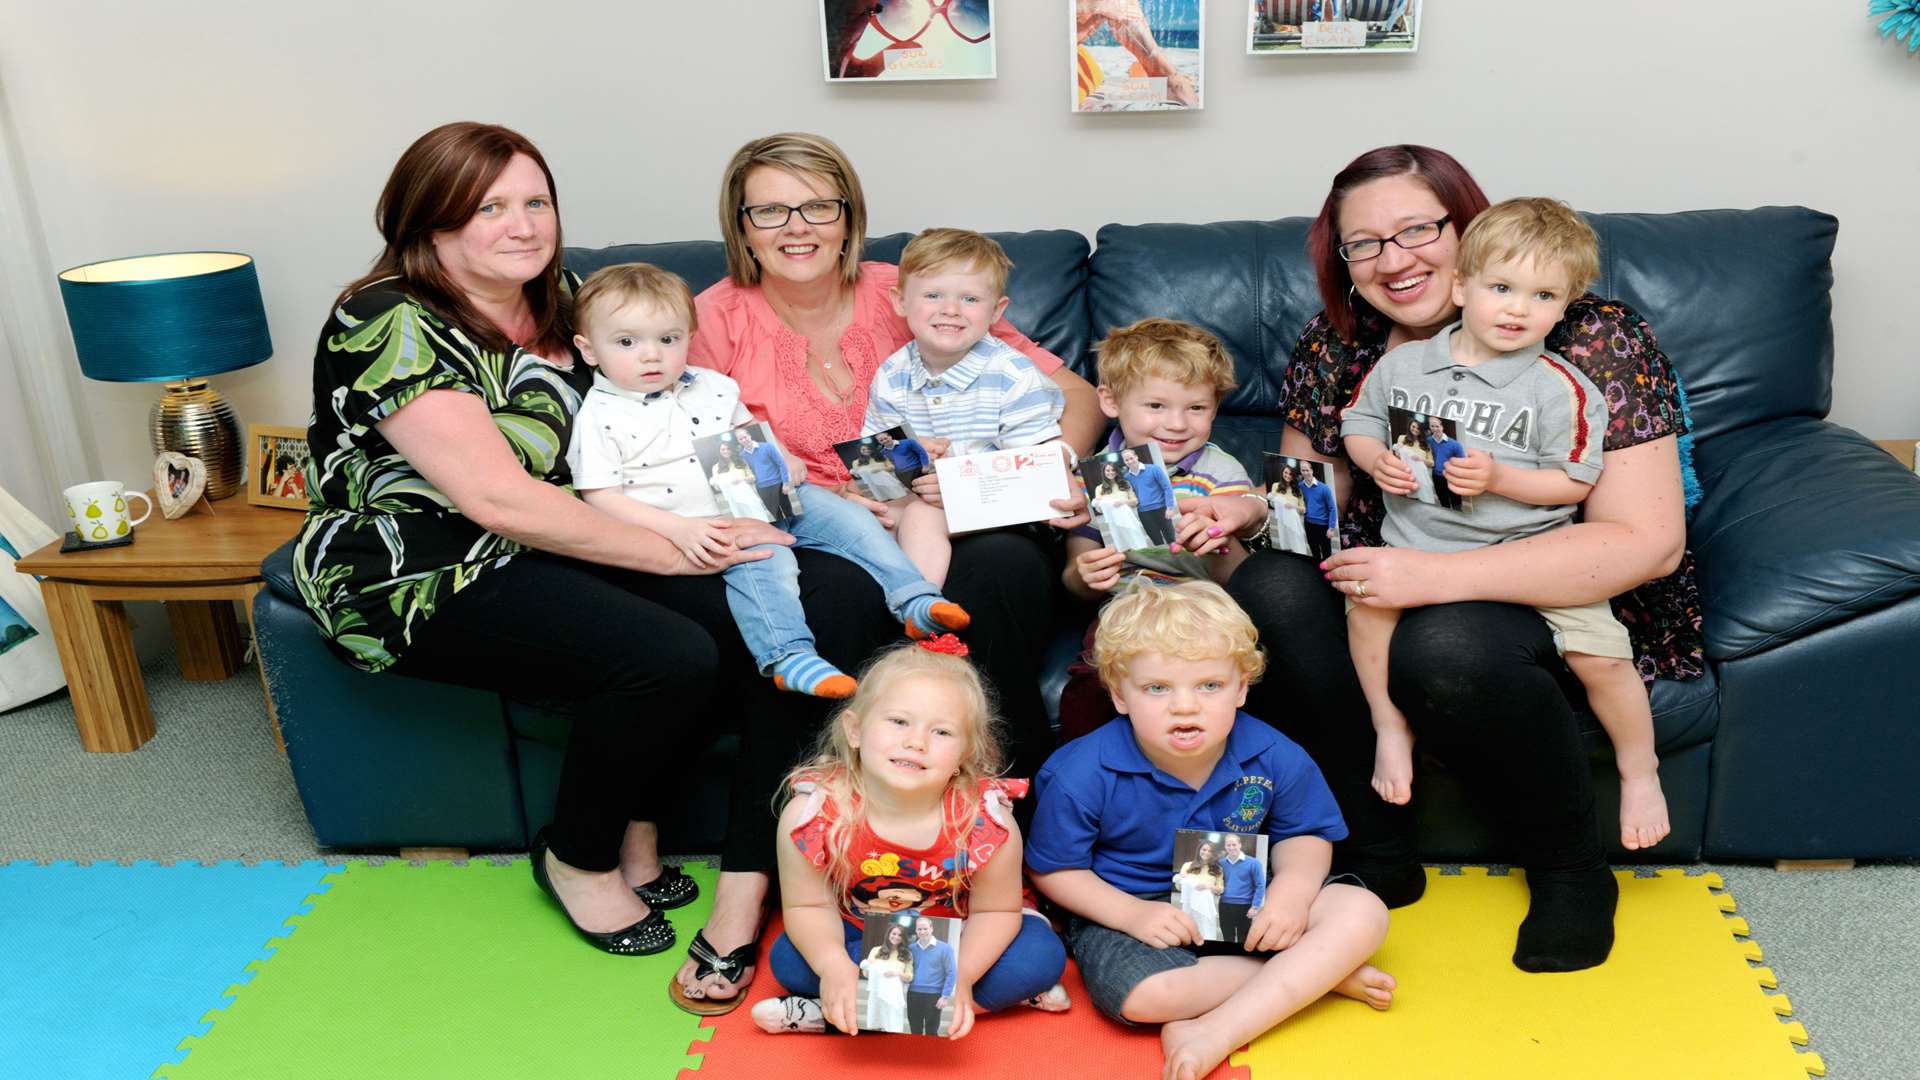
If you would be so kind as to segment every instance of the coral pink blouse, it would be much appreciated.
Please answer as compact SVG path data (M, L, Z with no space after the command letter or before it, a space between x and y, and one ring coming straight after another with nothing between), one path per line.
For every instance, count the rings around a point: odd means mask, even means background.
M839 340L842 356L854 379L846 404L835 402L814 384L807 371L806 338L780 321L758 286L740 287L725 278L702 292L696 299L698 326L690 344L688 362L726 374L739 384L742 401L756 418L766 421L787 450L806 462L812 481L830 485L846 482L850 475L832 445L859 436L866 410L871 382L881 362L912 339L906 321L894 311L887 293L898 281L898 267L882 262L864 261L854 287L854 309L850 325ZM989 331L1031 358L1049 376L1064 362L1019 332L1002 317Z

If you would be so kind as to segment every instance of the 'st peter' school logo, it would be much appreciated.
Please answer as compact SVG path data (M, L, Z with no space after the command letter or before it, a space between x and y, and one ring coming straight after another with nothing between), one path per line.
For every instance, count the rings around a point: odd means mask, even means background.
M1272 781L1266 777L1249 776L1241 778L1240 802L1237 808L1228 815L1223 823L1230 828L1243 828L1256 826L1264 819L1272 787Z

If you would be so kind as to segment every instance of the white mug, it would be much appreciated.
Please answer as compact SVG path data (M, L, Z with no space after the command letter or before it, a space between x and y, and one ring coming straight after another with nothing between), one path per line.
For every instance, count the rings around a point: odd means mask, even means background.
M123 538L149 517L152 511L152 502L143 492L125 492L124 485L116 481L99 481L75 485L64 489L63 495L73 528L83 543L101 543ZM141 499L146 508L137 519L130 516L127 499Z

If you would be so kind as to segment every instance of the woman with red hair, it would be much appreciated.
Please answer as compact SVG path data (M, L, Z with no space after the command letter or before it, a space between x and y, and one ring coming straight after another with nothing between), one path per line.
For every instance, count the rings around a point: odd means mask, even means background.
M1391 646L1392 693L1425 749L1451 765L1494 811L1527 875L1532 906L1519 931L1514 963L1529 971L1574 970L1600 964L1611 949L1617 888L1599 839L1591 774L1553 636L1532 607L1581 604L1608 598L1631 631L1639 669L1646 680L1696 678L1703 670L1697 594L1685 548L1683 470L1688 426L1680 383L1645 321L1627 305L1590 294L1575 300L1545 344L1581 368L1604 393L1609 408L1602 477L1584 506L1583 521L1551 533L1473 551L1445 554L1381 546L1382 494L1365 471L1347 468L1339 435L1340 414L1385 351L1438 334L1460 317L1452 288L1460 235L1489 200L1458 161L1438 149L1401 144L1369 151L1338 173L1307 240L1324 305L1297 340L1282 388L1283 454L1330 458L1348 496L1339 551L1323 562L1271 551L1247 560L1229 587L1258 625L1274 669L1253 696L1285 690L1288 699L1248 710L1277 719L1311 752L1332 785L1352 834L1336 848L1335 871L1354 873L1393 907L1419 899L1426 880L1413 852L1410 808L1385 803L1369 787L1373 750L1369 714L1347 652L1342 594L1361 605L1405 609Z

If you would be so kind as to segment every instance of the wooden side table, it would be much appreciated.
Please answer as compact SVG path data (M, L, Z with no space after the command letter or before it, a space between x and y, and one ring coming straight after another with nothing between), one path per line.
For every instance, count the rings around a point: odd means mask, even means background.
M1904 439L1888 440L1876 440L1877 444L1910 469L1915 469L1916 444L1920 442L1920 437L1909 437Z
M263 586L261 560L294 535L305 516L288 510L250 505L239 497L212 504L217 512L210 515L204 506L171 521L157 514L136 529L136 542L129 546L61 554L57 541L16 562L18 569L38 575L73 702L82 746L93 753L134 751L156 733L123 601L164 600L176 643L182 674L188 680L222 680L240 669L251 632L251 600ZM246 605L249 635L243 637L231 605L236 600Z

